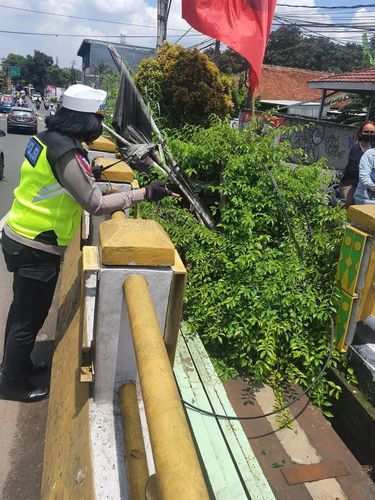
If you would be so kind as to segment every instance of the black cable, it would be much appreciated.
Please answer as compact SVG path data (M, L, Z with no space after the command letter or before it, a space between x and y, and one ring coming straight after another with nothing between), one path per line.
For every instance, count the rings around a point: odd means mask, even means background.
M292 239L296 249L298 255L301 260L303 259L303 254L301 248L298 243L294 233L290 219L287 212L283 198L276 180L266 165L261 165L266 172L270 178L272 182L276 192L278 199L283 212L284 218L287 224L289 233Z
M334 323L331 317L331 341L329 354L321 370L317 376L301 394L297 398L290 402L286 404L280 408L264 414L253 416L231 416L219 414L205 410L183 400L182 401L184 405L202 414L207 416L211 416L219 419L228 420L253 420L268 417L279 413L283 411L302 399L302 397L308 394L310 390L314 387L318 380L323 376L330 361L332 356L335 337L334 332Z
M198 407L182 399L181 400L185 406L204 415L214 417L218 419L229 420L253 420L263 418L277 414L285 410L300 400L304 396L308 394L311 389L315 386L318 380L323 376L332 357L333 349L335 340L334 323L332 318L330 318L331 326L331 340L329 353L322 368L317 376L297 398L281 407L265 414L243 417L223 415L208 411ZM299 257L302 261L303 255L292 228L291 222L286 210L285 204L279 187L276 180L266 165L261 165L269 176L273 184L281 206L285 220L286 220L289 232L292 238ZM308 218L307 219L310 234L312 234L312 230L309 223Z
M310 6L302 5L282 4L278 3L276 7L291 7L295 8L314 9L325 9L329 10L342 9L351 9L355 10L355 9L371 7L375 7L375 4L360 4L348 6Z
M184 37L194 28L190 27L182 36L180 36L176 42L173 42L176 44ZM201 35L200 33L199 35Z
M156 25L143 25L109 20L93 18L78 16L71 15L61 14L45 11L35 10L18 7L9 6L9 5L0 4L0 7L3 8L27 12L35 14L41 14L54 16L75 19L92 21L105 23L122 25L126 26L130 26L146 28L150 28L157 29ZM182 28L169 28L169 30L178 31L182 31Z

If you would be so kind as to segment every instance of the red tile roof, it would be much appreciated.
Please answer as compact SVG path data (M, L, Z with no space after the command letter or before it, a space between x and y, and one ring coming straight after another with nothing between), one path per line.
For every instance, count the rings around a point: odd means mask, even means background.
M261 99L272 100L288 100L301 101L316 100L320 99L321 94L321 90L317 89L310 89L307 83L315 78L323 79L330 74L326 72L313 71L301 69L276 66L264 65L263 67L259 86L256 93Z
M340 74L336 74L328 76L315 79L310 79L309 82L368 82L370 83L375 82L375 68L366 68L347 73Z

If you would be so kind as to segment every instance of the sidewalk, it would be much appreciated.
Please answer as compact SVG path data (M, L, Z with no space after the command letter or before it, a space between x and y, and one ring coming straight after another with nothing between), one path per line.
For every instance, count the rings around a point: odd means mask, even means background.
M274 416L253 420L241 421L244 430L251 444L252 448L275 495L278 500L336 500L340 499L371 500L375 498L375 486L358 462L332 428L329 421L304 397L290 407L294 420L292 429L279 430ZM225 387L230 401L239 416L255 416L270 412L274 409L273 391L268 386L263 386L252 392L245 381L238 379L226 383ZM291 485L287 481L283 473L283 468L291 467L290 472L296 479L297 466L303 464L313 464L320 463L319 471L327 473L328 478L315 481L310 480ZM336 475L346 469L348 475Z

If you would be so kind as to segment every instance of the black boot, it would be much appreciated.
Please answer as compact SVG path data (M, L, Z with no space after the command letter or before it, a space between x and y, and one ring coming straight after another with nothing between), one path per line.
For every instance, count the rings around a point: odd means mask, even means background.
M49 365L47 362L41 361L34 361L31 370L28 372L30 377L31 376L36 376L44 373L48 371L49 369ZM3 367L1 362L0 367L0 374L2 373Z
M41 361L35 361L34 363L33 361L33 366L30 372L30 376L36 376L46 372L49 370L49 365L47 362Z
M0 399L10 400L14 401L25 402L35 402L44 399L48 397L48 388L44 387L35 387L30 383L26 381L17 383L12 381L2 374L0 374Z

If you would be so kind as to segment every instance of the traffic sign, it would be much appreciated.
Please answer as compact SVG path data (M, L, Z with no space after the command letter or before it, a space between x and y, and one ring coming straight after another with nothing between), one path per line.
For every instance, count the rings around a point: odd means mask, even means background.
M20 67L18 66L10 66L9 68L9 72L11 77L19 77L21 72L20 71Z

